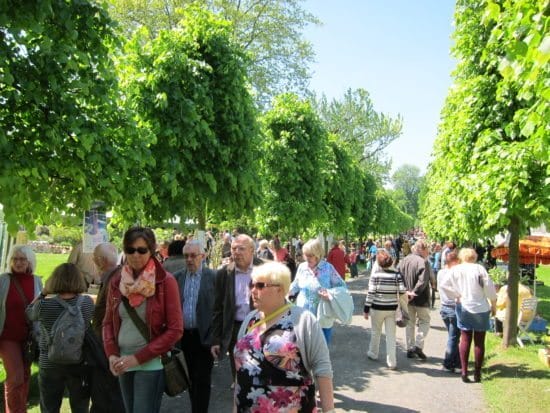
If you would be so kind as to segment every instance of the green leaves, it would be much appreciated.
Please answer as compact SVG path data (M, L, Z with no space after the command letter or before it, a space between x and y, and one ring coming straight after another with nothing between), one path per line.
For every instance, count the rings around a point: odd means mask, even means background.
M431 235L455 236L460 239L476 239L508 228L512 217L521 217L519 229L524 232L527 227L539 224L550 217L550 190L548 183L550 157L548 121L550 114L548 94L548 51L544 43L548 25L547 2L533 2L528 0L495 2L462 0L457 3L455 43L455 55L459 60L455 76L455 84L447 97L439 134L434 147L435 156L428 172L428 190L422 206L423 224Z
M101 199L109 205L124 203L124 195L149 192L147 185L126 189L127 177L137 175L134 171L147 165L147 135L141 135L130 120L132 116L119 103L120 97L109 48L118 41L113 31L113 23L97 3L88 1L75 2L55 1L27 2L5 1L1 3L0 15L8 17L3 23L3 34L0 38L0 48L3 57L0 61L0 119L2 159L0 166L0 176L10 178L0 180L0 199L12 232L17 229L17 224L24 224L29 228L34 228L34 222L53 222L64 213L82 213L94 199Z
M213 209L243 213L257 197L254 181L257 175L254 160L258 158L256 115L246 81L246 73L241 50L233 44L227 23L196 7L190 7L186 11L178 28L160 31L151 41L146 30L139 31L127 44L124 55L120 57L118 67L129 105L139 113L138 122L151 127L156 139L150 148L157 165L149 173L150 182L158 182L155 191L158 201L145 206L145 215L154 220L170 219L176 214L203 219L194 215L207 203Z

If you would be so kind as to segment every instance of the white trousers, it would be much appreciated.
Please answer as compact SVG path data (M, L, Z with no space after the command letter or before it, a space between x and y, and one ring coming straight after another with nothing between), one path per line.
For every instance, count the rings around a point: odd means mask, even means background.
M429 307L421 307L408 304L408 313L410 317L410 320L406 328L406 336L407 350L411 350L415 347L422 349L424 348L424 342L430 328L430 311ZM416 327L418 327L418 331L416 331Z
M396 335L395 310L388 311L382 310L370 309L371 329L371 338L369 348L368 356L374 359L378 358L379 349L382 327L384 325L386 340L386 362L389 368L396 368Z

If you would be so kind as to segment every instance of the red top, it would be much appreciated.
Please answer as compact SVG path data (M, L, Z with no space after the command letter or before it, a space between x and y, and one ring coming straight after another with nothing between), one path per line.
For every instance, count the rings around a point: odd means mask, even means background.
M155 294L146 300L146 323L149 328L151 341L134 355L140 364L150 360L155 357L163 354L170 350L183 335L183 317L178 284L174 277L163 269L160 263L155 259L156 272L155 281ZM119 287L121 275L120 270L112 276L108 286L106 313L103 322L103 329L104 349L107 356L119 355L118 338L121 321L119 314L119 306L121 302L121 293Z
M10 281L10 285L6 299L6 316L3 330L0 339L19 341L21 342L26 340L28 333L28 327L27 320L25 316L25 312L26 306L15 285L15 283ZM29 304L33 300L34 296L34 278L32 274L13 273L13 277L17 277Z
M332 264L341 277L344 279L345 275L346 265L345 258L345 254L343 250L337 246L334 246L329 252L327 257L327 261Z
M279 262L285 262L289 254L287 249L283 247L279 248L281 249L275 250L275 260Z

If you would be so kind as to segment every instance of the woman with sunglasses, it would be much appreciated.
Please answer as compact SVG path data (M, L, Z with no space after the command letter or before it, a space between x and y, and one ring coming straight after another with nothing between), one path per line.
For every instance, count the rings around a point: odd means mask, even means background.
M125 407L127 413L152 413L160 411L162 396L164 389L164 380L161 356L170 350L182 336L183 332L182 310L177 283L171 274L165 271L160 263L154 256L156 243L154 232L150 228L136 227L130 229L124 234L123 247L127 262L110 280L106 312L103 322L103 332L104 348L113 374L118 377ZM142 326L147 328L150 337L144 337Z
M27 245L14 245L9 253L10 272L0 275L0 355L6 374L6 379L4 383L4 404L6 413L13 413L26 412L26 407L29 388L30 370L30 362L23 360L23 348L29 334L31 326L25 316L25 310L27 306L42 290L41 278L33 274L36 266L36 259L33 250Z
M320 327L314 315L308 311L290 304L286 299L290 283L290 271L285 265L275 262L269 262L252 269L251 295L255 310L249 313L241 325L234 351L236 370L235 402L234 411L241 412L312 412L317 411L315 393L315 383L317 383L323 412L334 412L332 370L328 349Z
M316 316L318 313L318 307L321 300L330 300L330 294L328 290L341 287L347 289L345 282L340 276L332 264L331 264L324 259L325 252L323 247L318 239L312 239L305 243L302 249L306 261L300 264L297 270L296 276L291 285L289 293L290 297L297 296L296 305L310 311ZM322 329L324 335L327 343L330 344L332 333L332 327Z

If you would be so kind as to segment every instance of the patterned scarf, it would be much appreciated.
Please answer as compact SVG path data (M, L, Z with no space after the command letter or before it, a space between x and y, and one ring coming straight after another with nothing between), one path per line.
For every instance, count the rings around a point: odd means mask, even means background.
M145 299L154 295L155 293L155 284L156 268L154 260L151 257L143 270L135 280L133 276L133 271L128 264L124 265L121 272L121 278L119 286L122 295L128 298L129 303L133 307L139 306Z

